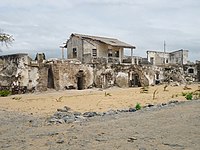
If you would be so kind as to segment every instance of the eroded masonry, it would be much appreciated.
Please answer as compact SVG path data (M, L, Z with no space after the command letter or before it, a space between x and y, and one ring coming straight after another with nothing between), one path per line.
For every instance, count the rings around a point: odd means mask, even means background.
M13 94L37 91L45 91L48 89L62 90L71 89L76 89L80 90L94 87L99 88L106 88L114 86L123 87L138 87L166 83L175 82L178 84L186 84L190 82L200 82L200 61L196 61L196 63L190 63L188 60L188 50L181 50L170 52L171 53L152 51L147 51L147 58L143 58L138 56L133 56L133 51L136 47L116 39L110 38L92 36L76 34L72 34L70 38L62 48L62 50L67 49L67 53L68 59L64 58L60 59L46 59L44 53L37 54L35 60L33 60L26 54L17 54L2 56L0 56L0 88L12 90ZM131 53L131 56L124 56L124 49L129 49Z

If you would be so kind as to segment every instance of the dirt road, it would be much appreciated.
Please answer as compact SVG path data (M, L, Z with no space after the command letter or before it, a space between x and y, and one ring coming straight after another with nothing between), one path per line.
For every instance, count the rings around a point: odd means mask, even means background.
M192 150L196 150L200 149L200 100L195 100L193 101L189 101L176 105L172 105L162 108L142 110L131 113L122 113L114 115L109 115L102 117L95 117L83 122L69 124L53 125L49 125L45 124L45 118L38 117L32 114L26 115L21 112L13 112L0 108L0 149L5 150L24 150L28 149L33 150L37 149L52 150L66 149L73 150L104 150L102 149L110 150L114 149L129 150L153 150L157 149L168 150L173 149L177 150L181 149Z

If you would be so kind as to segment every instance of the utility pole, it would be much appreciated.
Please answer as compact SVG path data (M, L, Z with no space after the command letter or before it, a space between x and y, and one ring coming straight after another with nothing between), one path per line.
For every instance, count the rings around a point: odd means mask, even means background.
M166 43L164 39L164 48L163 59L163 63L165 66L165 59L166 47Z
M164 54L166 51L166 42L164 40Z
M64 49L65 47L64 46L60 46L61 50L61 59L64 60Z

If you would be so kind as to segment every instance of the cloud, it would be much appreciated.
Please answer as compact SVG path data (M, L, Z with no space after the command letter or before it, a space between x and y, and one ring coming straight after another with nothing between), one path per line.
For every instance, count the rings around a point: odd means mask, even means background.
M80 33L103 36L114 37L131 44L136 45L135 55L146 56L146 50L162 50L164 39L167 43L167 47L169 51L183 48L184 49L189 49L190 53L190 57L192 60L199 59L199 55L192 55L199 53L200 29L199 31L200 21L198 18L200 15L199 6L200 8L200 1L194 0L161 0L145 0L141 1L135 0L84 0L85 1L79 0L33 0L7 0L0 3L0 28L14 36L15 40L12 47L8 49L3 48L4 54L18 52L29 52L32 56L35 52L44 51L50 57L60 56L60 51L59 46L68 39L72 32Z

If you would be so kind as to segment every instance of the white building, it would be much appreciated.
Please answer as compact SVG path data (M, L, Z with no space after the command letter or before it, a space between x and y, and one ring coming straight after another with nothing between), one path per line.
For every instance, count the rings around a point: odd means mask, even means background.
M188 50L184 50L183 49L179 50L171 52L167 52L151 51L147 51L147 58L150 63L154 65L162 65L167 64L171 65L175 64L182 65L187 64L188 60Z

